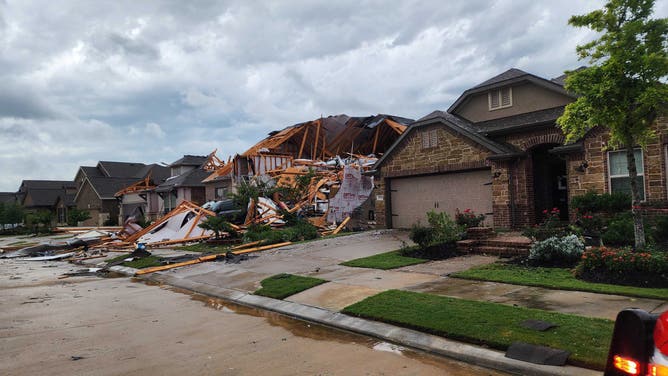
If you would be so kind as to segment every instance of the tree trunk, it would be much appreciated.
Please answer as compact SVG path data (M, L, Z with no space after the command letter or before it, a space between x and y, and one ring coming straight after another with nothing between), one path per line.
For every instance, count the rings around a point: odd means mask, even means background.
M636 178L637 178L637 171L633 145L627 143L626 147L627 165L629 174L632 196L632 212L634 224L634 229L635 249L638 250L644 249L646 245L644 228L640 206L641 200L640 193Z

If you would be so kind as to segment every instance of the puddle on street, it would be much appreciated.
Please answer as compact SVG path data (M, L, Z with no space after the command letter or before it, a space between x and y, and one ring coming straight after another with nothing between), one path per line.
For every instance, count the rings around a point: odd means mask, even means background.
M206 307L230 314L237 314L263 318L271 325L287 330L295 336L321 341L331 341L342 344L358 344L379 352L388 352L446 370L451 371L457 369L465 374L492 375L504 375L500 372L479 368L475 366L405 348L401 346L358 334L307 322L285 316L275 312L244 306L232 303L219 298L211 297L188 290L166 285L156 282L134 278L133 281L156 286L178 293L189 295L192 300L203 303Z

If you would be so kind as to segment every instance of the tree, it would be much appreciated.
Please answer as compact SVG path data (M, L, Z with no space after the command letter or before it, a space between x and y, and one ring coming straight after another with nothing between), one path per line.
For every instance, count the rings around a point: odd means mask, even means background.
M26 221L28 224L33 226L35 233L39 233L39 228L42 227L48 232L51 226L52 219L53 215L50 211L46 210L39 210L39 211L27 214L26 217Z
M67 224L70 226L77 226L79 222L82 222L86 220L91 218L90 212L85 210L80 210L76 208L72 208L68 210L67 220Z
M230 237L234 238L238 237L238 233L223 217L213 216L209 216L197 226L203 229L214 231L216 240L221 237L221 232L227 232Z
M571 16L569 23L576 27L587 27L599 33L599 38L576 48L580 59L588 58L591 66L567 73L566 89L578 96L577 100L567 105L563 115L556 121L565 134L567 142L582 138L587 131L597 126L609 129L611 146L625 149L632 196L632 208L636 249L645 248L644 229L639 205L641 200L637 179L637 171L634 150L638 146L642 147L655 136L652 127L657 117L665 113L668 96L668 88L664 81L668 74L668 18L652 19L654 0L609 0L603 8L584 15Z

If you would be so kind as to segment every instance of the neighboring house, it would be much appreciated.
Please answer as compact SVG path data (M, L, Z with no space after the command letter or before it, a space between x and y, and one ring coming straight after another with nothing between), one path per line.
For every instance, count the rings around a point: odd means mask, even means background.
M0 192L0 203L8 203L12 204L18 202L18 196L16 192Z
M576 98L564 89L564 76L549 80L515 69L511 69L464 92L446 112L436 111L415 122L375 165L376 186L372 199L375 204L378 227L406 228L417 222L426 223L426 211L446 211L453 217L456 210L470 209L488 215L487 224L502 228L519 228L540 222L544 218L543 209L559 208L563 219L569 218L569 203L571 198L591 190L598 192L630 191L624 153L607 149L607 132L596 128L576 143L564 145L565 137L555 121L563 113L564 107ZM657 123L658 139L644 151L637 150L639 177L646 201L662 201L668 198L666 187L667 124L665 117Z
M142 163L117 162L109 161L100 161L95 167L87 166L80 167L74 179L77 184L77 192L74 200L78 209L89 211L91 218L83 222L83 226L101 226L107 224L120 224L120 202L115 196L117 192L153 174L154 170L158 171L162 166L154 164L146 165Z
M381 114L364 117L351 117L344 114L340 114L296 124L277 131L270 132L267 137L260 141L243 153L234 157L221 168L217 169L204 180L206 187L206 197L208 201L224 199L229 192L234 192L236 185L252 176L263 175L271 171L276 171L291 167L296 160L327 160L338 155L345 158L352 154L365 156L370 154L381 155L397 140L413 120L391 115Z
M159 184L163 183L170 175L170 167L155 165L149 175L143 179L135 182L131 185L126 187L115 193L115 197L119 200L120 210L119 224L123 222L129 217L133 215L136 219L143 218L150 221L154 221L163 215L161 209L162 200L159 195L155 190Z
M190 201L202 206L206 201L205 194L205 186L202 181L212 173L204 169L205 165L208 160L208 156L203 156L183 155L185 156L169 165L171 176L155 188L155 192L159 195L161 199L160 210L163 214L167 213L184 201Z
M49 211L52 215L52 225L65 225L67 221L67 214L69 209L73 207L73 198L76 192L76 184L72 181L29 180L23 180L16 194L18 201L23 207L27 213L42 211Z

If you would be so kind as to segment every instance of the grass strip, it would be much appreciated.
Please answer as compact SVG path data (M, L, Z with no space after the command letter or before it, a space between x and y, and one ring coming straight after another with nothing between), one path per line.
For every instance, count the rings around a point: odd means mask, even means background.
M385 270L423 263L430 260L404 256L400 255L400 251L396 250L367 257L352 260L341 263L340 265L352 267L368 268Z
M213 245L202 242L201 243L197 243L183 246L179 246L173 247L173 249L185 251L190 252L196 252L219 253L227 253L230 249L230 245Z
M636 297L668 300L668 288L647 288L586 282L575 278L569 269L558 268L529 267L497 263L472 268L468 270L452 274L451 277L466 279L499 282L518 285L532 286L563 290L580 291Z
M473 301L413 292L394 290L388 290L347 307L342 312L348 314L368 318L472 343L486 345L503 351L514 341L518 341L570 351L569 363L595 369L603 369L605 363L614 325L613 321L511 306L494 303ZM529 319L548 321L559 326L545 332L541 332L523 328L518 324Z
M128 267L134 268L136 269L140 269L157 266L161 266L162 264L157 256L148 256L146 257L127 262L125 262L121 265Z
M253 294L279 299L282 299L326 282L328 281L317 278L300 276L283 273L272 276L261 281L262 287Z
M156 256L148 256L140 259L136 259L132 261L124 262L120 265L124 266L139 269L156 266L162 265L159 258ZM104 261L108 264L129 258L129 254L124 254Z

